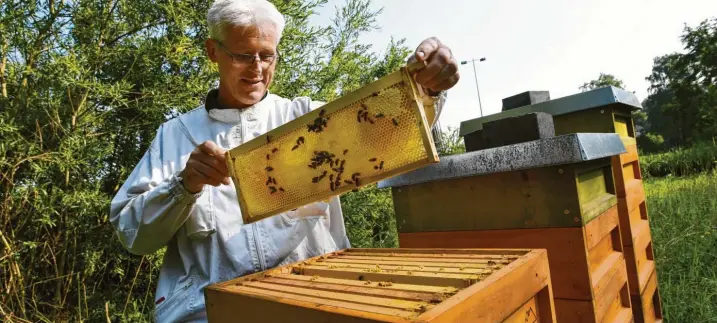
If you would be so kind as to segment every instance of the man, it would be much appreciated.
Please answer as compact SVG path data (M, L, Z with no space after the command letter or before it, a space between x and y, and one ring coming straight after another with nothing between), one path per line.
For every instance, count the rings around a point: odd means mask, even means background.
M285 24L284 19L271 3L264 0L220 0L213 4L207 15L210 38L205 43L207 55L218 67L220 78L219 87L208 93L205 105L171 120L160 126L150 147L111 202L111 221L123 246L134 254L149 254L167 246L156 292L155 320L159 322L206 321L203 288L211 284L348 247L339 197L334 197L327 203L319 202L248 225L243 225L235 189L231 182L224 159L226 151L265 133L322 105L307 98L285 99L268 92L277 62L277 47ZM434 38L428 38L418 46L413 58L426 62L426 66L416 74L416 80L427 92L439 98L458 81L457 64L449 49ZM443 103L440 99L436 105L439 109Z

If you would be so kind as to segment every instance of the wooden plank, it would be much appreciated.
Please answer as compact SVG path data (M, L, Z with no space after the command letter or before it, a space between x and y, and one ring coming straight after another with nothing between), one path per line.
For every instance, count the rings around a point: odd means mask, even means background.
M616 273L610 280L609 286L595 299L590 301L557 298L554 300L557 319L557 322L584 323L595 323L632 322L633 316L630 306L630 299L627 290L627 283L625 278L624 271Z
M640 229L643 223L648 223L647 218L647 210L645 202L645 197L643 185L630 185L631 191L627 193L625 197L618 198L618 211L623 242L626 245L633 245L635 239L639 236L634 231Z
M591 287L585 243L582 228L551 228L545 229L488 230L474 231L399 233L399 243L401 247L416 248L534 248L547 249L550 266L551 276L560 278L553 281L552 287L555 297L588 300L592 299Z
M658 288L656 273L654 270L649 279L643 294L639 295L632 295L633 312L634 312L636 323L655 323L662 322L663 318L661 301Z
M541 321L538 315L538 310L537 297L534 297L529 300L506 319L501 323L540 323Z
M607 236L616 228L617 228L619 223L617 206L614 206L606 211L594 221L592 221L584 227L584 231L586 244L586 247L589 251L593 248Z
M301 300L287 299L280 296L249 296L235 293L218 288L216 289L205 289L207 316L209 322L236 322L237 318L241 318L243 322L252 323L279 323L292 322L299 318L306 322L339 322L354 323L385 322L406 323L410 322L409 318L414 317L413 313L405 311L394 310L387 314L382 314L366 311L364 307L359 310L345 308L342 303L336 302L331 305L318 306L309 299Z
M619 268L609 280L604 288L598 293L593 301L597 322L612 322L612 318L624 309L630 311L630 301L627 284L627 273L625 268L624 261L619 263L618 269Z
M394 272L400 272L409 271L415 273L419 272L423 273L468 274L482 274L489 273L502 266L500 264L475 266L470 267L457 264L446 264L446 266L403 265L385 264L341 264L321 262L312 263L312 267L324 267L328 269L333 269L340 270L347 269L367 271L378 270L389 273Z
M465 262L460 263L452 262L449 259L443 262L409 261L381 260L342 259L340 258L335 259L329 258L327 259L321 260L316 264L324 263L338 265L366 264L371 265L384 265L407 266L441 267L452 267L458 264L465 268L485 268L496 263L496 260L477 260L474 262L465 263ZM504 260L497 259L497 261L502 261ZM505 260L506 262L510 262L510 260Z
M472 284L480 280L483 276L489 274L447 274L424 272L398 271L389 272L381 271L370 271L348 268L344 268L338 270L315 266L302 266L300 274L304 275L325 277L366 281L386 281L404 284L418 284L438 286L450 286L459 288L463 288Z
M625 247L625 257L628 274L628 279L630 282L630 295L639 295L643 293L647 285L650 276L655 270L654 258L652 252L652 245L651 242L641 248Z
M264 278L269 281L277 281L286 282L286 284L298 284L307 283L312 286L317 285L330 285L343 286L348 290L353 290L350 288L359 288L360 291L367 290L377 290L401 293L407 293L410 295L416 295L411 297L421 298L429 295L432 297L438 294L454 294L459 290L454 287L393 283L389 285L377 286L379 281L369 283L365 281L350 280L325 277L316 277L291 274L275 274ZM408 296L399 296L402 297L410 297ZM391 295L390 293L385 295Z
M339 292L305 287L279 284L275 284L269 281L264 280L260 281L251 281L242 283L236 290L241 291L243 287L247 287L259 294L269 292L284 293L288 295L284 296L290 298L295 295L312 297L321 299L343 301L358 304L412 311L424 305L427 302L392 298L378 296Z
M614 133L614 128L612 110L610 107L601 107L599 108L583 110L571 113L553 116L556 135L560 135L572 133L588 132L603 133Z
M428 257L441 258L445 257L454 258L467 258L474 259L491 258L495 256L502 258L506 256L515 256L515 260L519 256L523 256L533 250L530 249L516 249L496 248L486 249L464 248L402 248L398 249L392 248L352 248L348 250L337 251L336 254L344 256L349 255L393 256L402 257Z
M440 263L448 261L451 262L465 264L486 264L490 261L502 261L514 259L515 258L504 258L500 256L494 256L486 258L464 258L442 257L436 256L435 258L414 256L402 257L392 257L388 256L384 257L358 256L355 256L342 256L341 259L346 261L353 260L370 260L374 259L377 261L395 261L402 262L419 261L424 262L427 264ZM327 261L332 259L330 257Z
M420 317L422 321L439 323L444 322L500 322L508 318L511 313L550 284L550 274L545 250L535 250L525 257L515 261L486 279L459 292L449 299L424 313Z
M626 153L621 154L615 157L618 161L618 165L623 165L634 162L639 160L637 145L633 144L629 144L631 145L625 145L626 151Z

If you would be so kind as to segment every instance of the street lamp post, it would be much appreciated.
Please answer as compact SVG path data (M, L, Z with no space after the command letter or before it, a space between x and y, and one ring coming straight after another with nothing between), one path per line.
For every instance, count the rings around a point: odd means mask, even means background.
M468 62L472 62L473 67L476 86L479 101L479 105L481 117L483 116L482 107L482 103L481 101L479 88L478 84L477 73L475 65L475 61L483 62L487 59L484 56L483 58L477 59L472 59L468 61L462 61L460 65L464 65L468 63Z

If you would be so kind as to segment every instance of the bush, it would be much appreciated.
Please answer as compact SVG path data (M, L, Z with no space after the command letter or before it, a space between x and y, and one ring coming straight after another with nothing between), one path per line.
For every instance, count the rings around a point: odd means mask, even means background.
M697 174L717 168L717 142L712 142L704 142L696 144L688 148L678 148L668 152L657 154L641 156L640 162L643 176L647 177L682 176Z

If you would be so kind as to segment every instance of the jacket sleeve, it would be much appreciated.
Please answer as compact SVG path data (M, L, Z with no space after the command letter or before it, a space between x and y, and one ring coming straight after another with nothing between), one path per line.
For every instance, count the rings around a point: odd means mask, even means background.
M165 246L172 237L188 218L197 199L203 192L192 194L185 189L178 177L179 172L170 172L171 164L165 166L160 158L160 144L161 128L150 147L111 202L110 211L110 221L117 233L120 241L125 248L132 253L140 255L153 253Z

